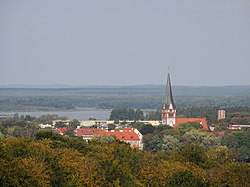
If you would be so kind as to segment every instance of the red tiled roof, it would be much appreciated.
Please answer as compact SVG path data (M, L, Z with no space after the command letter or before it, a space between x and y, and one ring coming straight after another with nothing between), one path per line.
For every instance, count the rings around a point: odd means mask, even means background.
M125 128L121 130L116 130L108 131L100 129L92 128L84 128L80 129L77 129L75 133L76 136L111 136L115 136L118 140L122 141L126 141L130 140L130 141L134 140L135 141L139 141L140 139L137 133L136 133L134 128Z
M60 134L65 134L69 129L70 128L64 127L62 128L58 128L53 131Z
M207 129L208 131L208 126L206 120L206 118L176 118L176 125L178 125L189 122L193 122L200 123L206 131Z
M136 133L135 132L133 128L125 128L121 130L108 131L104 131L100 134L106 136L115 136L117 139L122 141L127 140L132 140L139 141L140 139Z
M79 128L81 129L76 129L75 134L76 136L91 135L96 135L100 132L98 131L104 131L102 129L92 128Z

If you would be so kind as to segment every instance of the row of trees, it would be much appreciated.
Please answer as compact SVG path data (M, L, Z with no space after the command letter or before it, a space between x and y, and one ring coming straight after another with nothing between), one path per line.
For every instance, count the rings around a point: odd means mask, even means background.
M144 119L144 115L142 110L138 109L130 109L124 108L121 108L117 109L113 109L111 112L110 116L110 120L142 120Z
M144 114L142 110L136 109L119 108L117 109L113 109L111 112L110 119L115 120L143 120L141 119L148 120L161 120L161 110L159 110L144 112ZM216 123L214 124L218 123L217 116L217 111L218 107L210 106L194 106L190 107L178 107L177 112L177 117L184 117L189 118L202 117L206 118L209 124ZM226 112L226 118L224 121L231 124L240 124L245 125L250 124L250 107L238 106L234 107L229 107L225 108Z
M66 136L62 136L55 134L50 131L41 131L35 137L35 139L9 138L0 141L0 186L117 186L168 186L172 187L183 186L203 187L214 186L237 186L247 187L250 183L250 166L245 163L235 161L232 152L225 147L218 146L206 148L198 143L182 144L179 148L163 152L158 152L154 154L147 151L140 151L136 149L131 149L128 144L116 140L112 137L98 137L88 142Z
M29 115L23 115L19 116L18 113L15 113L13 119L13 121L17 120L24 121L31 121L39 123L48 124L52 124L52 121L55 120L68 120L68 117L66 116L59 116L55 114L52 114L42 115L38 117L36 117ZM11 121L7 121L8 123Z

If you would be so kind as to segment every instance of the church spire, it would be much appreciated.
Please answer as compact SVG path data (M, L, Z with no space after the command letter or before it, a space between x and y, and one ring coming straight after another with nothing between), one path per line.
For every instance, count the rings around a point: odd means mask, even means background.
M167 109L170 105L171 103L174 109L175 107L173 97L171 84L170 75L168 72L167 80L166 89L164 101L165 107L167 107Z
M162 106L162 124L164 125L168 125L172 127L176 124L176 109L174 103L172 92L172 90L170 78L170 74L168 73L166 88L165 96L163 105Z

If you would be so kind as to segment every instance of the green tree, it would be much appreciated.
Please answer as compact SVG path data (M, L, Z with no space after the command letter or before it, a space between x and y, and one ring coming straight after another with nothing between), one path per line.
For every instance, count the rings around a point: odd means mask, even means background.
M233 132L230 134L224 137L223 137L222 141L222 145L224 145L231 149L237 153L238 153L236 159L242 161L249 161L250 159L250 130L246 130L248 131L239 131Z
M76 129L78 125L79 127L80 123L78 120L74 119L74 120L69 122L69 127L73 129Z
M135 110L130 108L129 109L125 108L117 108L119 109L114 109L111 111L110 118L108 119L113 120L142 120L144 119L144 115L142 110L138 109Z
M215 145L220 145L220 139L210 133L207 132L203 130L191 129L190 130L185 132L181 138L182 141L186 143L199 143L205 147L209 147Z
M179 140L173 136L169 135L165 135L163 139L163 142L161 146L161 150L168 151L170 151L175 150L179 148L181 144Z
M48 139L55 140L63 141L64 143L65 139L62 135L57 134L52 131L48 130L41 130L43 131L39 131L35 136L35 139L38 140Z
M161 138L157 135L153 135L153 137L152 135L148 141L144 141L145 149L149 150L150 151L155 153L156 152L161 150L162 146L162 142L163 142L162 138ZM144 137L146 138L145 135Z
M148 120L161 120L161 110L157 110L155 111L151 111L146 114L145 119Z
M4 139L4 135L0 130L0 140L3 140Z
M0 172L0 185L3 186L38 186L44 187L45 186L51 186L50 179L50 175L49 170L48 170L46 165L43 163L31 158L14 158L13 160L9 162L5 160L0 160L1 169Z
M135 111L135 120L143 120L144 119L144 115L142 110L138 109Z
M60 128L67 127L69 126L65 124L67 123L60 121L59 121L55 123L55 128Z
M201 124L194 122L186 122L188 123L184 123L182 124L177 126L177 131L182 135L186 133L186 132L191 130L192 129L203 129L203 126Z
M151 133L153 133L155 129L155 127L153 125L149 124L142 124L140 128L138 130L144 135Z
M189 186L196 187L207 187L209 186L207 181L203 181L205 180L203 179L196 174L191 171L187 169L183 170L175 171L170 177L168 186L171 187L191 187Z
M206 151L204 147L198 144L182 144L178 150L174 152L173 153L172 158L179 160L177 161L186 162L190 162L195 164L201 167L206 167L207 156Z

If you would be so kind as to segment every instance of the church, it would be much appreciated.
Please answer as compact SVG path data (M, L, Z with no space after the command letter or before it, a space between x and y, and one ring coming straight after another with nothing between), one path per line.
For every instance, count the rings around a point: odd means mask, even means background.
M182 123L193 122L200 123L206 131L207 129L208 131L208 126L206 120L206 118L177 118L176 115L176 111L177 113L176 107L174 103L172 91L170 76L170 74L168 73L166 86L166 90L164 100L162 107L162 114L161 116L163 125L168 125L175 128L176 127L179 125L184 124Z

